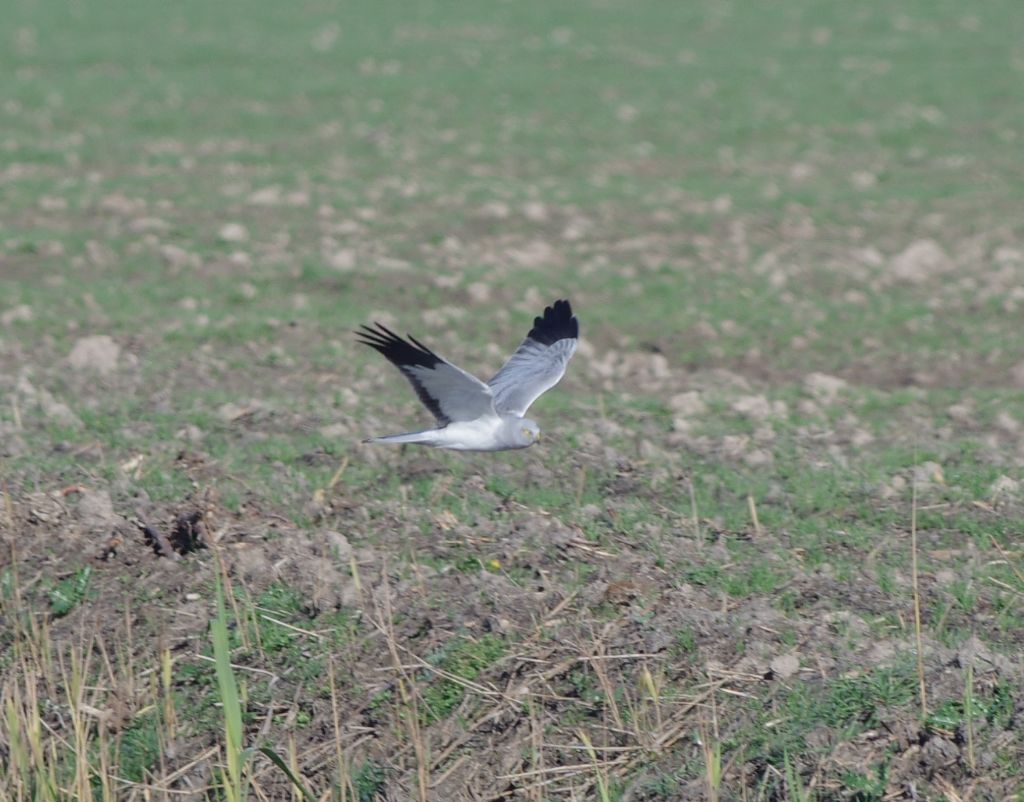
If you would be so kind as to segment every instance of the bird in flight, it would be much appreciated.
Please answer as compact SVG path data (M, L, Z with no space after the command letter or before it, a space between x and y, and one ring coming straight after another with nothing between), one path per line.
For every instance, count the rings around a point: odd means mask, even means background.
M529 447L540 439L540 431L536 422L524 416L531 404L561 379L578 344L579 326L568 300L557 300L535 319L532 328L525 339L490 381L485 383L439 356L414 338L403 339L378 322L374 328L363 326L357 333L361 343L375 349L399 369L412 385L420 400L436 418L437 428L414 432L368 438L367 443L417 443L440 448L467 451L496 451Z

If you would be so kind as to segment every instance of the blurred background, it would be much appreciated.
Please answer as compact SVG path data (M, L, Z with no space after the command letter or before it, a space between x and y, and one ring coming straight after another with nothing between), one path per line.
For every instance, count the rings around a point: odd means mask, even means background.
M1023 565L1019 537L1024 370L1019 328L1024 294L1024 16L1011 0L743 4L731 2L204 2L9 0L0 32L0 454L6 552L0 583L11 630L0 637L0 693L11 705L0 790L11 798L175 798L230 784L217 769L229 759L208 631L217 575L229 583L232 660L242 675L247 744L271 744L320 799L1002 799L1019 792ZM532 410L546 435L541 447L499 457L361 448L364 435L419 427L427 418L398 374L349 334L372 319L411 333L482 377L497 369L548 302L571 298L585 338L564 382ZM251 764L252 793L283 800L300 791L263 757Z

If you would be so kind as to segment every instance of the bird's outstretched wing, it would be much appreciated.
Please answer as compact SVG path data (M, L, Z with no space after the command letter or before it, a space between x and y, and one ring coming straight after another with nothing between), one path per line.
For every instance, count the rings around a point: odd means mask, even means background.
M489 383L494 395L495 409L502 414L512 414L522 416L537 398L561 379L578 344L579 326L568 300L558 300L544 310L543 316L535 318L534 325L525 339Z
M421 401L437 419L439 427L453 422L468 421L495 414L491 388L475 377L438 356L414 338L404 339L377 322L374 329L363 325L357 335L362 338L360 342L377 350L401 371L411 383Z

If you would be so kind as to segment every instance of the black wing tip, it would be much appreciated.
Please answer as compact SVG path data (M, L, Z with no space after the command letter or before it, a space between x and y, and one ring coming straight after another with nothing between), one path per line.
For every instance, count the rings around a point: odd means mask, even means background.
M392 338L389 335L393 336L391 332L378 322L374 322L372 327L364 324L357 329L353 330L353 334L360 339L361 344L371 345L377 342L383 342Z
M414 366L433 367L442 361L434 352L413 337L403 338L379 322L374 322L373 327L365 325L354 331L359 343L375 349L398 367Z
M382 341L402 341L401 337L381 323L374 320L372 326L362 324L358 330L354 330L354 334L360 337Z
M428 348L410 335L406 340L379 322L375 322L373 327L365 325L354 331L359 343L375 349L400 370L411 383L418 397L438 421L441 427L451 422L441 409L438 400L429 394L415 375L407 368L418 367L432 369L444 361Z
M579 327L578 320L573 314L569 299L558 299L544 309L543 315L535 318L533 327L529 333L528 337L545 345L550 345L563 339L577 339L579 334Z

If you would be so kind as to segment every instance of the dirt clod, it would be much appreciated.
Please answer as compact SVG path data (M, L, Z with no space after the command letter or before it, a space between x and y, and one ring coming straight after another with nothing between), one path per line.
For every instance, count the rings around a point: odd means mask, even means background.
M191 511L177 515L169 541L174 551L179 554L185 555L207 546L206 538L207 534L203 513L199 511Z
M68 356L68 364L77 371L90 371L105 375L110 374L117 370L121 351L120 347L109 335L96 335L78 339Z
M941 246L933 239L916 240L909 245L892 260L890 269L893 277L900 281L912 283L922 283L934 277L950 272L954 266L952 261Z

